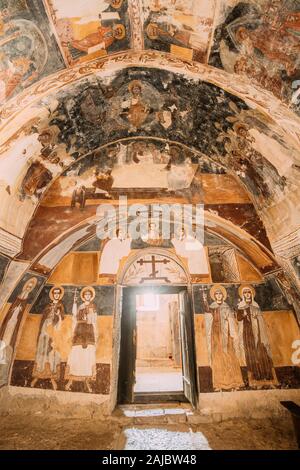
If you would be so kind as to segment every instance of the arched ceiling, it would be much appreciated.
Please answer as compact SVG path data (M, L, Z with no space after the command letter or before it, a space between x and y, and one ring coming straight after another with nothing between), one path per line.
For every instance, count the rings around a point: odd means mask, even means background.
M46 76L78 64L84 64L94 59L129 50L154 50L169 53L176 57L209 65L245 77L273 94L296 111L299 107L299 51L300 5L298 0L250 0L244 1L232 0L79 0L75 2L70 0L46 0L38 2L31 0L2 0L0 7L0 46L2 63L0 103L3 103Z
M190 190L187 201L197 194L200 202L203 182L196 187L197 172L205 172L213 177L223 174L238 185L243 196L259 215L263 227L259 236L274 243L300 227L300 215L295 203L299 198L300 144L300 119L298 115L300 98L300 2L295 0L280 1L272 0L248 1L226 0L47 0L39 2L32 0L0 0L0 42L1 60L0 83L0 194L1 198L0 215L1 240L12 245L11 254L23 256L22 249L38 227L41 212L49 210L51 197L70 198L71 180L78 185L76 177L82 176L95 188L90 175L100 181L101 191L106 191L104 181L112 172L116 175L119 160L126 154L128 158L147 153L149 146L166 160L167 171L191 172L191 184L179 182L177 198L183 197L180 185ZM171 195L172 187L153 171L153 188L163 188ZM145 189L148 183L140 181L125 187L129 193L131 189ZM68 216L62 210L61 223Z

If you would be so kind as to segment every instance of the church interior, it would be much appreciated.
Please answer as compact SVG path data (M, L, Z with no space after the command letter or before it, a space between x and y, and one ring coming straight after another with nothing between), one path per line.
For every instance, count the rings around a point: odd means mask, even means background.
M297 450L300 444L300 0L0 0L0 408L1 424L0 449L180 450ZM182 207L192 223L179 225L174 213ZM201 238L194 235L201 214ZM147 230L138 232L136 218ZM137 227L134 237L128 227ZM169 233L162 230L169 221Z

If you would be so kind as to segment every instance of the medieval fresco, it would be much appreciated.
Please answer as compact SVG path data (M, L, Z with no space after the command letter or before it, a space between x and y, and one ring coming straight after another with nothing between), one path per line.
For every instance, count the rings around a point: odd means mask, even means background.
M156 255L145 255L136 261L129 267L123 280L125 285L132 285L163 284L187 284L187 278L186 274L180 266L173 260L158 254Z
M141 69L131 68L118 73L110 80L101 80L94 76L65 91L61 91L46 105L41 106L41 114L22 128L1 148L0 167L0 193L4 203L0 210L0 219L5 229L15 236L22 237L32 215L40 202L47 204L56 195L51 204L61 206L63 201L68 207L82 209L102 199L114 199L121 193L136 198L156 197L158 190L166 196L186 197L194 200L199 196L203 182L200 172L219 175L226 173L237 175L241 184L256 203L257 208L263 210L266 205L282 199L287 183L285 174L290 168L291 160L288 156L284 167L278 167L279 152L287 153L285 140L271 121L266 122L263 116L257 111L252 110L241 100L211 84L186 79L161 70ZM57 181L60 173L64 178ZM206 183L206 191L211 186ZM185 147L188 141L190 148ZM13 206L14 210L6 209Z
M277 284L273 278L269 281L253 283L252 286L255 290L255 297L260 306L263 311L283 311L289 309L289 303ZM208 290L212 286L203 286L203 289L199 286L194 285L193 289L195 312L199 314L203 313L205 308L203 302L202 289ZM227 293L228 301L230 301L233 305L238 303L241 297L238 290L241 284L228 283L224 283ZM209 292L207 292L207 297L209 296Z
M211 37L213 33L213 23L216 5L216 0L143 0L145 20L144 27L145 46L152 49L161 50L190 59L205 62L207 59L208 48Z
M37 391L66 392L65 397L81 399L69 393L99 394L97 401L105 403L116 385L115 367L122 285L168 290L170 286L187 289L191 308L199 393L218 393L234 391L300 388L300 368L292 361L293 343L300 338L300 262L297 203L299 196L299 129L296 113L300 111L300 0L0 0L0 386L27 387L22 393L37 395ZM205 212L203 241L189 234L186 226L178 228L172 220L169 236L162 232L162 220L151 212L151 204L202 204ZM121 209L120 196L127 197L128 207L138 203L149 219L136 240L121 222L132 223L133 215L116 216L117 223L102 241L97 231L104 218L99 206L107 204Z
M82 0L74 2L67 0L48 0L47 2L50 14L57 32L64 54L69 65L71 65L106 55L112 53L128 49L130 45L130 30L128 12L128 4L127 0Z
M238 282L240 279L240 274L235 251L232 247L209 247L209 258L212 278L214 282Z
M114 287L89 286L79 287L55 285L46 285L30 311L28 322L32 324L32 331L26 331L24 335L35 336L36 344L30 349L35 358L31 360L20 360L17 355L12 374L12 384L36 388L48 388L54 390L59 390L106 394L109 393L109 364L98 362L101 355L100 349L107 348L108 338L104 336L111 333L111 323L110 319L113 312L114 298ZM110 322L100 322L104 315ZM106 325L110 325L107 332L103 331ZM106 355L110 356L109 347Z
M148 69L141 72L127 70L118 74L108 85L95 78L73 90L73 99L62 93L58 98L58 104L51 114L49 121L50 127L56 130L58 141L65 144L68 154L75 158L92 151L107 142L113 136L115 140L123 138L133 137L141 134L149 136L163 138L184 144L188 141L191 146L211 158L214 162L226 167L237 174L249 192L259 200L280 196L286 184L284 177L277 170L276 152L263 154L266 148L259 136L264 135L266 139L276 138L280 148L285 146L284 139L276 133L273 125L264 123L264 119L252 111L241 101L212 85L182 79L175 79L172 74L157 70L154 76ZM137 155L127 158L145 165L151 162L151 157L143 146L136 143L133 153ZM118 158L120 163L125 157L125 148L119 145ZM183 159L174 148L172 159L178 162ZM109 173L106 177L108 186L111 180ZM188 173L192 173L192 168L187 168ZM153 156L157 163L161 163ZM259 132L253 130L258 128Z
M108 277L114 280L122 264L133 250L139 250L153 248L155 249L160 248L171 249L181 256L185 255L185 260L192 268L196 266L195 271L198 273L205 273L208 271L206 258L204 251L203 245L194 238L192 240L185 237L178 237L173 231L171 235L172 239L164 239L160 229L160 220L152 218L148 224L144 223L137 227L137 231L141 234L138 238L133 240L130 235L122 229L117 229L110 239L105 240L103 249L100 255L99 270L99 277L104 279ZM124 282L131 284L148 282L175 283L181 283L187 280L186 275L178 273L178 266L171 260L166 259L160 256L150 255L137 261L128 269ZM189 244L190 251L185 248ZM190 272L194 273L193 268ZM194 246L190 246L193 242Z
M290 354L290 345L282 346L286 348L285 353L278 354L276 342L279 332L274 326L274 321L285 321L288 314L288 303L277 288L271 283L262 284L249 284L233 285L215 284L211 286L194 286L195 312L202 313L201 326L201 338L206 340L206 356L207 366L203 366L203 360L199 370L200 389L204 392L272 388L294 386L297 382L297 372L292 364ZM284 376L282 364L282 355L286 356L288 361ZM293 334L297 335L298 327L294 318ZM274 300L274 296L269 294L273 291L280 298L280 302Z
M213 166L209 164L209 160L204 158L200 165L197 164L198 160L197 156L182 147L145 138L117 143L95 152L71 165L52 186L43 200L43 205L63 202L71 208L84 210L87 204L94 204L101 200L117 199L119 195L127 195L136 198L149 198L159 191L162 195L170 197L180 190L187 190L189 194L197 194L197 181L196 174L199 166L208 167L213 171Z
M95 294L94 303L96 304L97 314L103 316L108 315L112 315L113 313L114 300L115 290L114 286L104 286L94 285ZM75 303L79 301L80 297L80 291L86 286L76 286L63 283L63 289L64 293L63 298L63 302L66 314L69 315L72 311L74 303L74 298L77 299ZM51 294L50 290L56 287L52 284L48 283L44 287L36 300L30 309L30 313L35 314L40 314L47 306Z
M1 323L0 330L1 356L0 365L0 386L7 384L8 377L13 354L15 348L20 327L24 318L25 311L33 301L39 289L44 281L42 277L34 275L30 273L26 273L20 281L8 300L8 309L3 318Z
M53 33L50 28L45 10L42 2L34 0L1 0L0 5L0 52L1 62L0 77L0 104L47 75L64 68L64 62Z
M222 68L231 73L235 73L254 81L260 86L268 90L281 100L290 103L291 107L299 111L300 47L299 31L300 27L300 6L298 0L261 0L250 2L239 2L235 5L223 5L223 13L225 20L215 29L215 38L210 57L210 64Z
M299 333L299 328L289 306L273 278L268 281L252 284L199 284L193 286L193 299L198 370L201 393L209 392L279 388L299 388L296 369L291 363L289 342L292 343ZM27 316L26 321L19 344L12 372L11 385L24 387L75 392L110 394L110 367L112 355L112 317L114 310L115 288L111 286L88 285L46 284ZM123 282L128 285L151 285L186 284L187 279L183 269L171 259L158 254L152 255L141 255L126 272ZM288 338L283 338L281 334L282 322L289 325Z

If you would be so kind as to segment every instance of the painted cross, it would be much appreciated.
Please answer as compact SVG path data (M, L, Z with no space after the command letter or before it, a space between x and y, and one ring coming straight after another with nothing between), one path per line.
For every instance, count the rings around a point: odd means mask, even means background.
M207 298L207 290L208 292L207 286L205 286L201 285L199 288L200 296L201 294L201 299L203 303L203 305L207 312L209 311L209 306Z
M147 277L143 277L140 282L141 283L148 280L163 280L167 283L171 283L167 277L157 277L158 272L159 272L156 268L156 264L161 263L166 265L171 261L165 258L161 260L156 259L154 255L151 255L151 260L147 260L141 259L136 262L141 266L145 264L151 264L152 270L151 274Z

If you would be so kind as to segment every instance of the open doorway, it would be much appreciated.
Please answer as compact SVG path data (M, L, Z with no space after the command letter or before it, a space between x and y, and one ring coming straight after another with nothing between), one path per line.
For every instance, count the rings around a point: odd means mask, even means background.
M137 340L134 394L168 392L172 394L177 393L183 394L184 389L183 384L182 359L180 329L179 304L179 298L178 294L162 294L150 292L136 295L136 322Z
M121 334L118 382L118 403L145 403L169 401L190 401L195 407L197 400L197 386L193 318L187 288L183 286L154 286L152 287L123 287L122 292Z

